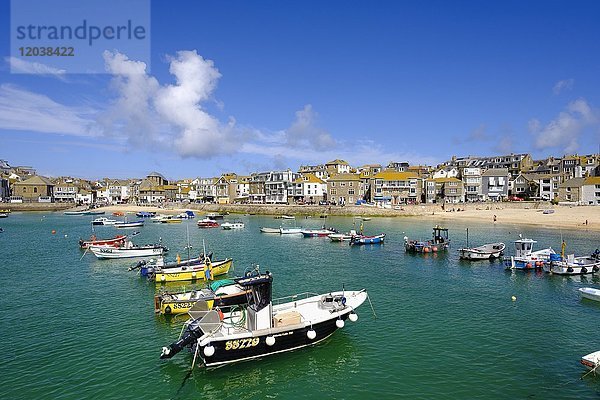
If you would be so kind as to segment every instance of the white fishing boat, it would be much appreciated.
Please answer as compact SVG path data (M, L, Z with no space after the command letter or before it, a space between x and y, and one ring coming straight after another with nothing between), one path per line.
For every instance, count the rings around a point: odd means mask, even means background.
M515 254L508 258L504 257L504 264L506 269L519 270L529 270L540 269L550 262L550 258L552 254L556 254L552 247L536 251L533 251L534 245L537 241L525 238L522 238L514 242L515 248Z
M279 228L261 227L260 230L260 232L264 233L273 234L279 234L281 233L280 228Z
M281 215L281 219L295 219L295 216L291 215Z
M140 227L144 226L144 221L142 220L137 220L139 221L129 222L124 221L122 222L118 222L112 225L116 228L120 229L124 229Z
M165 219L169 217L169 215L163 214L160 214L150 217L150 220L154 223L160 223Z
M279 229L279 233L282 234L301 234L302 232L302 227L280 227Z
M352 230L348 233L333 233L328 235L328 236L332 242L352 241L351 240L352 238L357 235L356 230Z
M94 225L113 225L121 221L113 220L115 219L110 219L106 217L100 217L95 219L91 222L93 226Z
M581 275L597 273L600 271L600 259L592 256L575 256L573 253L565 257L560 255L551 255L549 263L544 265L544 270L547 272L560 275Z
M265 356L294 350L313 345L323 341L332 335L335 331L344 327L347 319L354 322L359 318L355 311L368 297L366 290L333 292L320 295L302 294L272 301L272 276L268 273L264 275L235 279L236 283L253 291L247 306L241 307L236 311L224 314L216 310L210 310L206 302L198 301L189 311L191 319L187 321L179 339L168 346L162 348L161 358L166 359L172 357L185 348L189 348L194 354L193 366L199 355L206 367L216 367L240 361L261 358Z
M600 351L597 351L586 355L581 358L580 363L590 370L595 370L600 364Z
M460 258L462 259L474 261L475 260L488 260L498 258L502 256L505 248L505 244L501 242L495 243L485 244L477 247L469 248L465 248L459 249Z
M583 298L590 299L588 300L600 301L600 289L598 289L587 287L582 287L584 288L579 288L578 290Z
M226 230L243 229L245 226L243 222L239 221L235 221L233 222L225 222L221 224L222 229Z
M120 247L108 246L109 245L101 246L89 246L88 248L97 258L102 259L132 258L143 257L162 256L168 249L160 244L152 245L136 246L130 241L126 241L124 246Z

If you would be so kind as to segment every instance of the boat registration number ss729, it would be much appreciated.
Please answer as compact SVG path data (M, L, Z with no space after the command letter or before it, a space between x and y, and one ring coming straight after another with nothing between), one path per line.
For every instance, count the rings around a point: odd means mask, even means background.
M259 338L248 338L246 339L232 340L226 341L225 346L225 350L233 350L246 348L253 347L258 345L260 340Z

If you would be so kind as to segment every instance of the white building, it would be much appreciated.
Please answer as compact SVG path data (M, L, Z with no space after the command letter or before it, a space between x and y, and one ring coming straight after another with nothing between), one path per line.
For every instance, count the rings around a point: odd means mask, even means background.
M478 201L483 199L482 186L482 172L481 168L477 167L467 167L463 169L462 175L462 179L464 186L465 201Z
M581 204L586 205L600 205L600 176L595 176L593 177L589 177L584 179L583 184L581 188Z

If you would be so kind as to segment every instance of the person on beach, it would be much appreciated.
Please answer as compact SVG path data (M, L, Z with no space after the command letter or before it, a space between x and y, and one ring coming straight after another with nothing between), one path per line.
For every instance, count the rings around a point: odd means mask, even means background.
M497 217L495 214L493 217L493 222L495 223L497 221Z

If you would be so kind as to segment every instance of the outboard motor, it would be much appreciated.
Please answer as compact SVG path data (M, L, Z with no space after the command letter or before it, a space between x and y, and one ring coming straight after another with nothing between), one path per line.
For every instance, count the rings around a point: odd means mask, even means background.
M160 359L168 359L179 353L182 349L189 345L196 340L204 335L204 333L201 328L197 320L193 320L186 328L184 333L180 339L166 347L163 347L161 352Z

